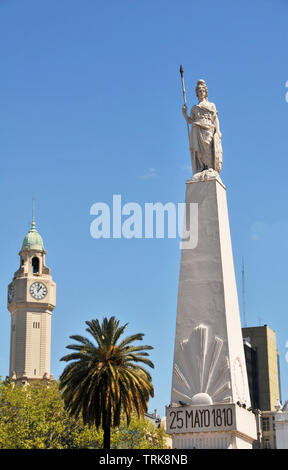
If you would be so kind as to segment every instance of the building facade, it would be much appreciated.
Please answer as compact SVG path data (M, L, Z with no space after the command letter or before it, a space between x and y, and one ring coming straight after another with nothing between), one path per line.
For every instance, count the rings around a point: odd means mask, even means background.
M280 384L279 363L276 339L276 333L266 325L262 326L241 328L244 341L244 347L248 378L252 407L264 411L275 411L275 405L279 398L281 402Z
M276 406L277 410L275 414L275 433L276 443L277 449L288 449L288 402L287 400L282 408L280 401Z
M9 377L14 380L23 384L29 381L42 378L51 379L50 368L51 344L51 316L56 304L56 285L52 278L50 270L45 263L45 257L46 253L42 239L36 228L34 214L31 227L23 242L22 247L19 253L20 259L20 265L8 287L8 307L11 317L10 360Z
M287 400L282 408L282 406L279 399L275 405L276 411L267 411L261 412L261 447L265 449L288 449L288 402Z
M261 414L261 448L266 449L276 449L277 447L276 443L275 422L275 416L276 412L274 411L262 411Z
M259 394L259 385L258 370L257 353L257 349L251 345L247 338L243 339L244 350L248 380L249 388L250 393L251 405L253 409L260 409Z
M271 449L276 449L280 445L277 441L276 430L277 422L276 424L277 415L276 408L281 399L279 363L279 358L276 341L276 333L266 325L263 326L242 328L243 341L247 371L252 408L257 411L257 436L258 443L254 448Z

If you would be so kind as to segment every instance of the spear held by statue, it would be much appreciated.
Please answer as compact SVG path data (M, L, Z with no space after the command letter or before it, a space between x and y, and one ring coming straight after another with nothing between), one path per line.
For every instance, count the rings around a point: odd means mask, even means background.
M186 99L186 93L184 81L184 72L183 67L184 66L180 65L180 71L182 86L183 97L184 103L184 107L187 108ZM190 144L190 133L188 121L186 121L187 127L188 139L190 155L191 157L192 167L194 166L193 163L192 150ZM193 167L193 171L194 173L194 169Z

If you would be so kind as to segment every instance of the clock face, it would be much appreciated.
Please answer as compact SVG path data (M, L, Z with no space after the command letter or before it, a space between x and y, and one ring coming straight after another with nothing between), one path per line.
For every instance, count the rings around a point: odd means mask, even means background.
M14 295L15 289L13 284L11 284L8 289L8 302L11 303L13 299Z
M37 300L41 300L42 299L46 296L47 292L47 288L44 283L38 282L34 282L30 287L30 292L31 296Z

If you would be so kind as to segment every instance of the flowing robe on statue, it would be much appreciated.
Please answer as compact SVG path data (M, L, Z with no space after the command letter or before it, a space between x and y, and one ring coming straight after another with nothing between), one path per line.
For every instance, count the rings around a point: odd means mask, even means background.
M210 168L220 172L222 164L222 147L219 135L216 131L219 127L217 112L215 104L205 100L192 107L188 122L192 124L190 134L190 143L193 174L197 173Z

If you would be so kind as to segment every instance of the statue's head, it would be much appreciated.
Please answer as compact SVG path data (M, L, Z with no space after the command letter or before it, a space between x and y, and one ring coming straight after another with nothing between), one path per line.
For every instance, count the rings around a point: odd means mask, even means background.
M202 99L207 98L208 96L208 89L206 84L204 80L200 79L201 80L198 80L196 87L196 94L199 100Z

